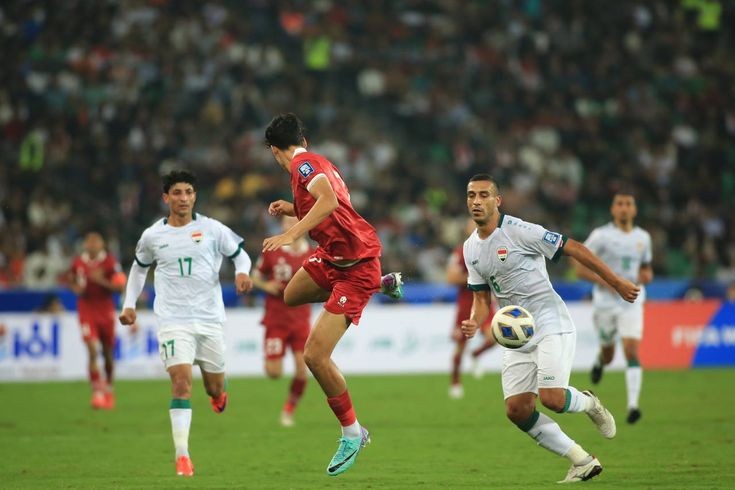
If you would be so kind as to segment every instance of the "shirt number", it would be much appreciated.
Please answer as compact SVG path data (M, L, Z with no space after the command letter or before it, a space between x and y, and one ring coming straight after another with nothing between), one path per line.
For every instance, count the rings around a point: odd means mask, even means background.
M179 258L178 261L181 276L190 276L191 274L192 263L193 259L190 257L185 257L183 258ZM188 264L188 267L185 267L185 263ZM185 272L186 269L186 274Z
M490 279L491 284L496 293L500 293L501 291L501 289L498 283L496 282L495 277L495 276L491 276Z

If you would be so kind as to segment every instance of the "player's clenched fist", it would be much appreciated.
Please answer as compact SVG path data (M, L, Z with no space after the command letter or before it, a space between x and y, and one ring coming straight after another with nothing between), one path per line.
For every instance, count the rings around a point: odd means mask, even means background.
M134 309L130 308L124 308L119 316L119 319L122 325L131 325L135 323L137 317Z
M291 216L295 216L294 207L292 203L284 200L279 200L271 203L268 210L269 214L273 216L279 216L284 215Z
M636 300L640 292L640 287L632 282L627 280L622 280L616 287L618 294L626 301L632 303Z
M475 334L478 328L478 325L476 321L471 319L468 319L461 322L461 330L466 338L472 338Z

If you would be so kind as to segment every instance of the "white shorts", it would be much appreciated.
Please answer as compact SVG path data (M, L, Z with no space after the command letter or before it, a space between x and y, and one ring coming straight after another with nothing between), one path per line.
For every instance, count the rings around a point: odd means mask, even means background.
M642 338L643 328L643 308L637 307L632 308L600 309L594 311L593 316L594 326L597 332L601 345L606 346L614 345L618 335L622 338L631 338L639 340Z
M570 375L576 347L576 332L549 334L541 339L535 349L528 352L519 352L506 348L503 357L501 374L504 399L524 393L531 393L538 394L538 388L564 388L568 387Z
M160 328L158 332L159 352L166 369L178 364L199 364L202 371L209 373L223 373L225 369L225 345L223 333L223 326L219 324L192 324L188 325L167 325Z

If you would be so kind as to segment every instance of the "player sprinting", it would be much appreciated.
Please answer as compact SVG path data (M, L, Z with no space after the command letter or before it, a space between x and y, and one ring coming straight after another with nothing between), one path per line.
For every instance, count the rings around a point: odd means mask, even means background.
M456 344L452 359L451 378L449 392L449 397L453 399L460 399L465 395L461 379L461 367L462 359L467 343L467 338L461 331L461 322L470 317L473 295L472 291L467 288L468 271L464 260L463 245L459 245L453 251L447 264L446 273L447 282L457 286L456 312L455 322L452 329L452 338ZM483 324L480 329L485 339L482 344L471 352L474 376L479 378L482 374L479 362L479 358L482 354L495 345L495 340L490 331L490 321L494 312L491 308L487 319ZM469 219L465 236L471 234L475 228L475 222Z
M88 373L92 391L91 406L96 409L112 409L115 405L115 398L113 388L115 329L117 321L113 293L122 292L125 286L126 279L117 260L106 251L105 241L99 232L91 231L85 234L82 253L73 259L68 274L68 281L71 289L78 296L77 307L82 336L88 352ZM98 342L101 346L104 363L105 378L101 376L98 364Z
M631 304L623 300L596 274L577 262L576 270L580 278L593 281L593 320L600 342L600 351L591 372L592 383L597 384L601 380L604 366L612 362L615 352L616 335L620 335L627 364L625 375L627 392L627 423L634 424L640 417L639 400L642 383L642 369L639 362L638 349L643 332L643 304L645 300L645 289L641 286L641 293L635 302ZM651 238L648 232L634 225L637 209L634 195L628 191L621 191L614 195L610 209L613 220L609 224L594 229L584 244L596 254L618 275L641 285L647 284L653 279Z
M605 438L614 438L616 431L615 419L592 392L581 392L568 384L576 343L576 329L565 304L554 290L548 276L544 259L556 260L563 254L569 255L599 275L628 302L634 302L639 292L638 286L616 274L581 243L521 219L501 214L497 207L502 203L497 184L488 174L479 174L472 177L467 187L467 206L478 229L465 241L464 254L469 273L468 286L474 293L471 317L462 322L462 331L471 338L488 316L490 309L490 290L496 295L499 306L520 305L527 309L535 318L536 332L529 343L521 348L504 352L501 374L507 417L543 447L570 460L572 464L563 482L586 481L603 471L600 462L564 433L555 421L535 408L537 397L546 408L560 413L585 411Z
M243 239L219 221L194 212L197 184L195 176L187 171L173 171L163 177L163 200L169 207L168 217L159 220L144 231L136 247L135 260L131 268L120 320L123 324L132 324L136 318L135 303L143 288L149 266L155 263L154 282L155 293L154 310L158 323L158 339L161 358L169 374L172 385L172 398L169 410L176 456L176 471L178 475L193 476L194 470L188 449L188 438L192 415L191 399L192 364L199 364L205 388L214 412L222 414L227 404L224 373L225 368L223 327L225 316L219 273L223 257L231 258L236 269L235 286L238 293L248 292L253 286L249 275L251 260L242 248Z
M307 381L307 369L304 359L304 347L311 329L311 306L307 304L291 307L285 304L283 297L284 289L304 261L314 252L306 239L302 236L289 245L285 245L279 249L263 253L258 260L252 276L254 286L266 292L264 315L261 322L265 328L265 372L271 379L279 379L283 370L283 359L287 346L291 349L294 360L295 373L289 389L289 395L281 411L280 420L282 426L289 427L294 425L293 413L303 394ZM280 221L284 233L299 221L294 217L284 215Z
M316 251L294 275L284 291L284 300L287 305L294 306L317 302L326 302L305 344L304 360L327 397L327 402L342 426L342 434L337 451L327 467L327 475L334 476L342 473L353 465L361 449L370 442L369 432L358 422L344 378L331 358L333 350L351 324L358 325L361 315L371 296L381 290L396 299L402 296L400 273L392 273L381 278L380 262L381 244L374 228L352 208L348 189L336 167L323 156L307 151L303 124L295 114L287 113L275 117L266 129L265 139L277 163L290 174L294 203L283 200L272 202L269 207L269 214L295 216L300 220L285 233L263 240L263 252L269 252L290 244L307 232L318 245Z

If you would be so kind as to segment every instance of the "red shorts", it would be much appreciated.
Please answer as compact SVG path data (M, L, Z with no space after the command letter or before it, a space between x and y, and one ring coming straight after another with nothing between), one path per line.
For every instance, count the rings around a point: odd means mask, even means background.
M294 326L271 325L265 327L265 339L264 343L265 357L268 360L274 360L282 358L285 355L286 347L290 347L292 352L303 352L306 341L310 333L310 326L308 322L303 324Z
M79 320L81 328L83 341L88 342L94 340L98 340L104 345L110 347L114 346L115 340L115 323L116 325L115 310L107 312L79 312Z
M325 311L335 314L344 314L352 324L358 325L362 312L368 303L372 295L380 290L381 276L381 267L378 257L365 259L350 267L340 268L316 256L312 256L303 262L303 268L320 288L332 292L324 307Z

